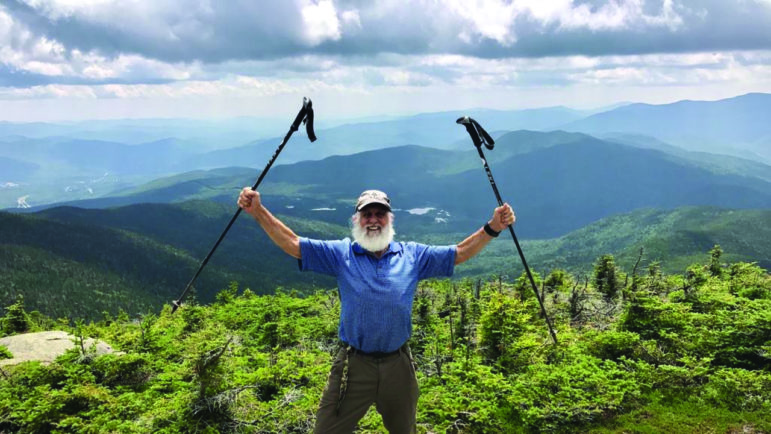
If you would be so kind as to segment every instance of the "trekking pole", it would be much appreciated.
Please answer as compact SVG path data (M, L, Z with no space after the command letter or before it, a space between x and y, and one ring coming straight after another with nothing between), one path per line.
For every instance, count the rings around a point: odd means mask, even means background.
M312 143L317 139L313 129L313 119L314 117L311 100L307 98L303 98L303 105L296 117L289 130L268 163L259 176L255 184L251 189L256 190L293 133L298 130L300 123L304 123L306 127L306 131L309 139ZM240 206L208 254L202 262L196 273L189 282L178 299L172 301L172 313L174 313L180 306L185 296L210 259L212 255L240 214L242 210Z
M494 146L494 141L484 129L472 118L465 116L456 120L456 123L464 125L478 151L489 181L498 202L498 206L503 206L503 201L501 197L489 166L482 150L483 143L488 150L492 150ZM541 312L544 317L547 324L553 341L556 346L557 342L557 338L540 296L535 282L517 238L512 225L509 225L508 228L518 252L527 275L540 306Z

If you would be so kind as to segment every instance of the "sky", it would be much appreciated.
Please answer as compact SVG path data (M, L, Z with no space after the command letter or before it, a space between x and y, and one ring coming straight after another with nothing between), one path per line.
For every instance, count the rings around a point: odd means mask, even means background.
M349 118L475 108L514 109L559 106L586 109L633 101L660 104L684 99L715 100L753 92L771 92L771 0L384 0L372 1L350 0L0 0L0 121L55 121L122 118L220 118L240 116L292 116L306 95L312 99L318 116Z

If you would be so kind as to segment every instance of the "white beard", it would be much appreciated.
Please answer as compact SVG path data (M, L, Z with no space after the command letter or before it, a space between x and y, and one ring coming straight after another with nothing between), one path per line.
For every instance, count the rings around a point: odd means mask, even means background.
M354 218L352 229L352 237L361 247L370 252L379 252L387 248L395 236L395 232L392 221L387 225L381 228L379 232L368 233L367 229L359 225L358 218Z

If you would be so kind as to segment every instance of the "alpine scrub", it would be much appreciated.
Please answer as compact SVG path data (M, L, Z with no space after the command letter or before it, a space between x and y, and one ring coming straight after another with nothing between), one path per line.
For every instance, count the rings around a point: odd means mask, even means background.
M770 432L768 415L771 410L771 278L767 271L751 263L722 264L719 251L714 249L701 264L691 265L682 276L662 274L660 263L637 268L629 275L608 257L598 259L593 277L577 276L555 269L539 280L544 303L560 339L553 345L526 275L517 280L462 281L434 280L423 282L415 297L411 343L421 390L418 412L418 432L628 432L643 424L649 432L704 432L714 426L723 431ZM158 315L148 314L134 320L123 314L87 324L80 321L75 329L25 311L21 300L5 309L4 335L63 327L77 336L103 339L124 354L94 355L88 346L77 346L48 366L33 361L0 368L0 432L137 432L310 432L336 347L340 303L335 290L320 290L307 296L279 289L274 295L259 295L234 283L219 293L216 303L204 306L191 299L173 316L169 305ZM372 410L358 425L363 432L385 432L380 416ZM619 290L610 298L604 286L612 273Z

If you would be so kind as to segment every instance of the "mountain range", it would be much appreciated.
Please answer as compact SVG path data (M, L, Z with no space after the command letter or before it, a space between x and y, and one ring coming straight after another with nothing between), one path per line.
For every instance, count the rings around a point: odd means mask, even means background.
M502 135L493 151L488 151L490 165L502 195L524 219L520 224L525 238L542 238L560 236L603 218L645 207L666 208L694 205L705 205L732 208L771 208L771 182L737 173L716 172L700 166L698 162L660 151L619 144L576 133L520 131ZM450 151L414 146L402 146L273 167L260 189L267 197L265 202L289 215L337 223L346 221L352 211L352 201L363 189L378 188L388 192L395 206L402 210L426 210L397 216L403 228L419 227L428 232L453 232L471 229L495 207L495 199L475 151ZM158 180L114 197L71 203L80 207L97 208L147 202L165 203L196 199L210 199L232 205L240 187L251 185L257 174L246 167L193 172Z
M753 93L717 101L679 101L674 103L661 105L641 104L631 104L569 123L561 127L565 130L597 134L614 132L632 134L653 135L657 138L688 150L725 154L751 159L760 159L767 164L771 162L771 103L771 94Z
M0 189L0 207L16 207L20 197L31 206L116 195L128 187L140 185L156 178L195 170L237 166L262 168L273 154L289 122L259 120L235 119L230 121L150 120L99 121L69 124L26 124L0 123ZM626 144L663 150L658 144L663 141L672 148L667 153L694 151L744 158L734 162L733 173L747 167L746 161L755 161L767 166L771 125L764 114L771 110L771 94L750 94L719 101L687 101L663 105L629 104L598 113L556 107L513 111L478 110L440 112L351 123L323 122L323 109L317 109L317 143L308 143L301 128L282 153L277 165L393 147L416 145L445 150L473 150L464 129L454 123L457 117L469 114L499 138L508 132L525 128L542 132L559 130L587 132L604 139L612 138ZM712 160L717 171L729 165L718 156L704 155L703 160ZM753 168L752 177L765 170L762 166Z

